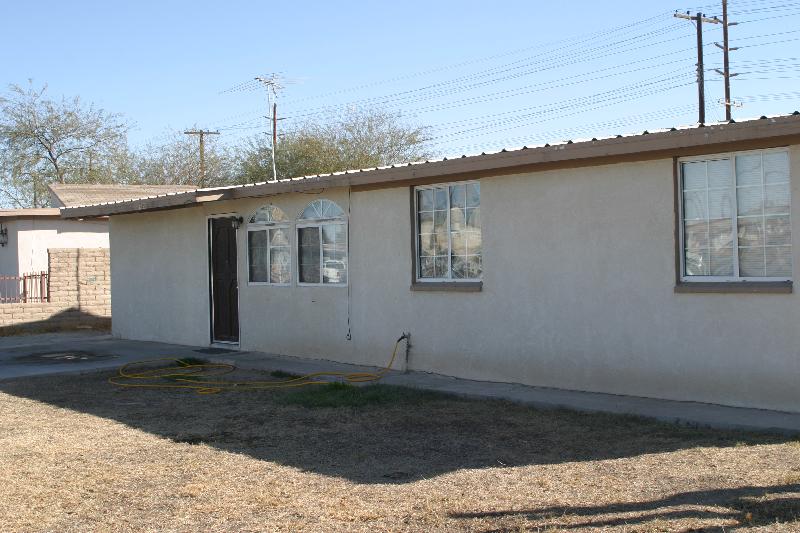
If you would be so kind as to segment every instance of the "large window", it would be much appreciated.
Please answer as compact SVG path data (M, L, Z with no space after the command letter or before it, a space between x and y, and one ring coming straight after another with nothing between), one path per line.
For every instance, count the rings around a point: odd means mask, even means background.
M480 184L475 182L419 187L415 189L416 214L416 249L417 255L416 268L417 279L421 281L445 281L480 280L482 276L482 242L480 216Z
M298 259L298 280L300 284L346 284L348 269L347 236L347 223L345 213L337 204L325 199L312 201L303 211L298 218L297 225Z
M284 285L291 283L291 255L289 222L282 210L272 205L260 207L248 220L248 252L249 282Z
M682 281L761 281L790 280L792 276L792 259L790 205L790 173L788 152L782 149L740 153L680 161L681 189L681 217Z

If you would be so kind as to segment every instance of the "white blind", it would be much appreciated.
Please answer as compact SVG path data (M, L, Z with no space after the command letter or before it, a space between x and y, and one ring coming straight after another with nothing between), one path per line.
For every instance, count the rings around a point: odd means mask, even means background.
M792 272L789 172L788 153L782 151L740 155L735 156L737 200L737 223L739 242L739 277L790 277Z
M688 277L751 278L790 278L792 273L791 229L790 214L790 176L788 151L765 151L707 160L686 162L681 164L683 253L684 275Z
M729 159L683 163L684 264L685 276L733 276L735 271L733 248L733 206L732 173Z

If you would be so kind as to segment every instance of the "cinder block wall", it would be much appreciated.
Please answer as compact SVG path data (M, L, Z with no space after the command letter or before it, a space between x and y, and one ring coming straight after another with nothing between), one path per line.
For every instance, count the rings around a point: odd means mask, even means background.
M50 303L24 303L0 304L0 336L26 332L67 330L72 329L106 329L110 327L111 318L110 269L109 249L49 249L49 279Z

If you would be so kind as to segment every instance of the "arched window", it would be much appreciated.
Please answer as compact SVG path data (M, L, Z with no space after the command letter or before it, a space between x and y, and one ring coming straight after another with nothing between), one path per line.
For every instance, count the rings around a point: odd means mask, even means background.
M256 210L249 219L247 231L248 237L248 252L249 282L282 285L291 283L291 256L289 220L281 209L272 205L265 205Z
M348 268L347 239L347 221L344 211L335 203L326 199L312 201L300 214L297 223L298 261L298 284L346 284Z
M251 224L272 224L284 222L289 222L284 212L279 208L273 205L266 205L257 209L254 214L250 217L249 222Z
M298 218L301 220L313 220L333 218L344 218L344 211L335 203L326 199L320 199L314 201L307 205Z

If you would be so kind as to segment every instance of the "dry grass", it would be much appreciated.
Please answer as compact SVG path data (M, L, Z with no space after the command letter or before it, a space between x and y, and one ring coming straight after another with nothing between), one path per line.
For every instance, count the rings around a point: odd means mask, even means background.
M624 417L541 411L502 402L474 401L395 388L290 392L253 392L210 395L164 391L121 390L107 384L103 373L78 376L41 377L0 382L0 530L17 531L483 531L800 531L800 443L783 437L682 428Z

